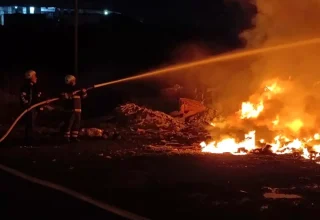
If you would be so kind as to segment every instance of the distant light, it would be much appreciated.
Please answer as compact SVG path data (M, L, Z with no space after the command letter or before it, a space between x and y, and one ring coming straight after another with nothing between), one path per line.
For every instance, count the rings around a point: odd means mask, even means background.
M18 6L15 6L15 9L18 9Z
M42 12L55 12L56 10L56 8L54 7L41 7L40 10Z
M108 15L110 12L108 10L104 10L104 15Z
M35 10L35 8L34 7L30 7L30 14L34 14Z

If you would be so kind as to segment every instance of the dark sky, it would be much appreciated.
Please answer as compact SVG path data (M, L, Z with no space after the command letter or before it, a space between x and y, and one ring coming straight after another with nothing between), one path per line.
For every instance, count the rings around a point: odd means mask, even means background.
M227 10L223 0L146 0L78 0L79 4L79 8L104 8L121 12L133 16L138 17L150 22L172 22L197 25L203 25L207 26L211 23L221 22L234 15L234 17L239 16L240 11L233 9L229 9ZM46 5L72 7L74 0L0 0L0 5Z
M113 7L118 8L126 13L135 13L147 19L154 20L154 21L161 20L169 20L173 22L186 23L197 23L210 22L211 19L214 19L222 15L224 11L223 0L203 0L201 1L191 0L136 0L132 1L128 0L119 0L114 2Z

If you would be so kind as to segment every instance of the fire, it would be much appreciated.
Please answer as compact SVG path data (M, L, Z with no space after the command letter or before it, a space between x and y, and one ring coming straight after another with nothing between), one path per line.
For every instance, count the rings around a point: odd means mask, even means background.
M229 153L236 155L245 155L256 150L262 150L266 149L275 154L289 154L298 153L304 158L313 160L320 157L320 144L312 146L312 142L315 141L320 140L320 134L317 133L312 136L303 138L297 138L291 137L292 133L297 134L305 125L302 118L297 118L287 121L277 114L271 121L273 131L280 133L270 141L266 141L265 139L260 139L256 144L256 131L252 130L247 133L242 141L238 141L234 138L230 137L225 138L219 141L214 141L208 144L204 142L201 143L202 152L206 152L218 154ZM265 108L265 102L271 99L277 95L285 92L284 88L279 86L278 82L268 82L264 87L262 94L253 96L253 101L243 102L240 109L237 114L241 120L258 120ZM290 130L291 134L288 137L282 133L284 128ZM216 125L211 122L212 127Z
M221 141L217 143L213 142L208 145L204 142L201 143L202 151L205 152L215 153L219 154L228 152L237 155L243 155L247 152L252 150L255 149L255 131L252 131L245 135L245 140L239 143L238 144L234 138L228 138Z
M277 115L275 120L272 121L273 125L276 126L279 124L279 116Z
M241 119L244 119L257 118L263 110L264 108L263 102L261 101L256 105L255 105L249 102L243 102L242 104L241 115Z
M251 102L243 102L240 110L238 113L240 114L240 118L243 119L247 119L258 118L261 113L264 109L264 103L266 100L270 100L275 94L279 94L283 92L283 89L278 86L277 81L269 86L265 86L264 89L263 93L259 98L259 100L257 104L255 104Z
M303 122L299 119L297 119L293 121L286 124L288 128L290 128L292 131L297 132L303 127Z
M307 144L316 139L310 138L305 142L298 139L291 140L284 136L279 136L275 137L273 142L269 143L265 142L265 140L261 138L260 143L262 143L271 146L270 151L275 154L290 154L298 152L306 159L315 159L320 156L320 145L316 145L310 148ZM245 141L238 142L233 138L228 138L224 139L219 142L212 142L207 144L203 141L200 145L202 148L202 152L206 152L218 154L226 153L230 153L236 155L245 155L251 152L256 149L261 149L256 145L255 136L255 131L251 131L245 135ZM319 134L315 134L315 136L319 137Z

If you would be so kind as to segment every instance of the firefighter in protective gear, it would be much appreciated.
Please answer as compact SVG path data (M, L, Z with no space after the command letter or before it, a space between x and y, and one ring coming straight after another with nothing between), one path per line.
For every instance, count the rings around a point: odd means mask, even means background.
M37 84L37 75L35 71L34 70L30 70L25 73L25 82L20 91L20 100L21 106L24 110L39 102L41 100L41 96L42 96ZM33 109L27 113L26 114L24 119L25 125L25 144L26 146L30 146L32 145L34 140L34 136L35 122L37 115L39 109Z
M67 75L65 78L65 88L61 95L64 102L65 113L64 124L63 133L64 131L64 137L67 143L71 141L79 142L78 136L80 128L81 118L81 112L82 110L81 105L82 99L86 98L87 97L87 93L86 89L79 89L76 85L76 80L75 76L71 75Z

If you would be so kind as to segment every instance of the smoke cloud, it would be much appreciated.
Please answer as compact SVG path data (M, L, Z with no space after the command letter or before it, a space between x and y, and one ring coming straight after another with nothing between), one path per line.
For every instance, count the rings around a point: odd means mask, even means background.
M274 98L277 104L273 102L266 103L268 109L270 109L270 116L266 111L265 118L272 117L276 114L280 116L281 129L288 129L294 133L306 132L309 130L317 130L317 124L319 124L320 112L320 74L320 44L315 44L297 48L293 48L272 53L268 53L262 54L253 61L250 62L250 70L252 78L248 80L256 86L261 85L264 81L272 79L280 81L279 86L283 86L283 93ZM253 20L254 28L241 33L240 37L246 41L247 49L272 46L320 37L320 0L295 1L289 0L257 0L253 1L247 0L237 0L244 5L250 3L257 7L257 13Z
M195 84L199 82L207 87L214 88L212 107L221 110L224 115L234 115L241 107L241 103L248 101L254 103L259 101L260 96L268 82L277 82L278 86L282 88L282 92L273 96L271 100L264 100L265 109L258 119L245 126L258 130L253 126L264 127L273 132L270 122L279 118L279 123L276 132L280 130L295 136L303 135L307 133L319 132L317 125L320 121L320 44L314 44L273 52L263 53L259 55L232 60L189 69L173 75L186 84ZM232 2L240 3L244 12L249 9L252 14L252 4L256 7L257 12L252 21L252 28L241 33L239 37L246 42L245 50L257 48L274 46L302 41L320 37L320 0L295 1L291 0L225 0L226 4ZM199 58L198 54L207 56L202 48L195 51L188 49L177 55L181 58L183 54L190 56L195 53L194 57ZM236 120L232 120L235 124L240 122Z
M318 0L297 1L283 0L282 1L272 0L264 1L266 0L238 0L243 3L252 3L256 5L258 12L253 21L255 28L251 30L243 32L242 35L247 41L249 47L255 46L279 44L287 42L289 40L293 40L304 39L316 36L320 33L319 19L320 17L320 1Z

